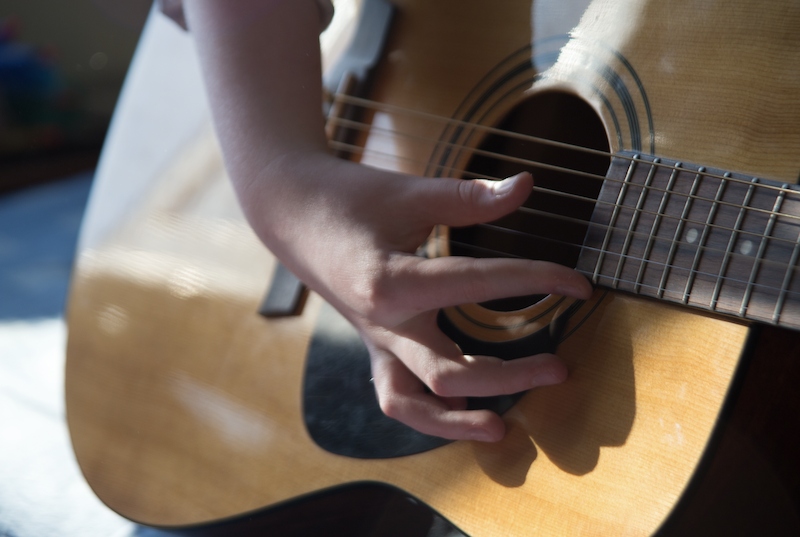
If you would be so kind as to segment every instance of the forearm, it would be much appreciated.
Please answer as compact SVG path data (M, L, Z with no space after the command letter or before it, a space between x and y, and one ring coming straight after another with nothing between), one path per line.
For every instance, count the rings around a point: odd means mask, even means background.
M260 238L284 264L356 326L369 349L379 402L386 413L426 433L455 438L498 440L505 429L500 417L490 412L466 410L466 396L512 393L566 379L566 366L551 355L542 355L506 362L494 357L467 357L435 325L438 308L520 295L559 293L586 299L592 288L577 272L553 264L519 259L423 258L414 254L436 224L460 226L493 221L517 209L531 193L532 177L525 173L503 182L417 177L373 169L328 155L321 110L321 81L318 35L320 15L315 0L193 0L185 3L188 23L197 45L216 128L228 170L249 221Z
M224 0L192 0L185 3L186 13L201 61L214 120L229 172L235 183L270 180L264 173L276 159L297 151L325 151L326 146L321 111L321 79L318 36L320 15L314 0Z

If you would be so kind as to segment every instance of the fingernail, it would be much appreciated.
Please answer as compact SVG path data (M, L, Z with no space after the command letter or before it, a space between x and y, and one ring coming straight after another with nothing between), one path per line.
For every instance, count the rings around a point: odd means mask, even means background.
M479 441L484 442L489 442L494 441L487 431L480 429L472 429L467 432L467 438L471 440Z
M546 386L557 384L563 381L563 379L556 375L547 371L546 373L542 373L533 377L532 382L533 387L537 387Z
M493 183L494 193L498 197L506 194L511 191L514 187L517 178L520 174L515 175L515 176Z

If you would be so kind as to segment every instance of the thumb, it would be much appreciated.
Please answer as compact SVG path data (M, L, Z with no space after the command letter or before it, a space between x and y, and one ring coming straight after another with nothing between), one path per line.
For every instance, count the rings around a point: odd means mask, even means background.
M429 224L442 224L452 226L463 226L495 220L519 208L529 196L533 188L533 179L528 172L523 172L512 177L499 181L485 180L481 179L469 180L450 178L440 178L428 181L428 190L418 206Z

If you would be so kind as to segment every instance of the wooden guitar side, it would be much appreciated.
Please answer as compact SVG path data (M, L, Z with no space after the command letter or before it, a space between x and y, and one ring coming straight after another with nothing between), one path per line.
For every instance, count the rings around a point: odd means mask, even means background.
M579 330L558 348L572 370L566 384L532 391L504 415L508 436L497 444L458 442L424 453L395 459L363 460L332 455L315 445L304 427L301 402L304 359L322 301L312 293L301 316L268 320L256 314L275 263L244 222L226 178L212 132L199 133L109 235L85 233L71 289L66 393L69 425L78 462L94 491L109 507L137 522L175 528L216 522L354 483L377 482L401 489L427 504L468 535L646 535L700 528L724 491L734 491L726 464L763 478L775 461L793 477L769 476L754 490L773 492L786 528L797 529L798 467L789 455L798 441L773 404L797 410L798 341L793 333L766 331L754 361L740 370L740 356L749 354L750 329L742 323L611 292ZM518 0L498 4L474 0L397 0L398 13L372 98L380 102L450 118L502 61L532 42L552 43L531 28L556 33L576 28L552 67L486 112L482 121L493 125L522 99L557 90L589 102L607 131L612 152L641 145L665 156L794 183L800 170L800 78L799 9L790 2L739 2L733 8L690 2L594 1L565 28L546 24L551 4ZM364 147L390 156L364 156L363 163L422 175L442 133L442 124L399 113L378 112L372 125L415 135L411 138L369 136ZM629 89L635 114L605 96L615 94L606 67ZM631 120L648 127L635 137ZM776 341L782 361L770 361ZM92 205L108 201L95 194Z

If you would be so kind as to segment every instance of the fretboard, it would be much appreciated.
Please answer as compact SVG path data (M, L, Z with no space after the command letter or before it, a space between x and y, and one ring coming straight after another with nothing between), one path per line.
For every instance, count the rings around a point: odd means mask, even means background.
M598 285L679 303L746 319L800 329L800 279L797 268L800 251L800 189L795 185L783 184L713 169L629 153L620 153L614 158L598 200L577 267Z

